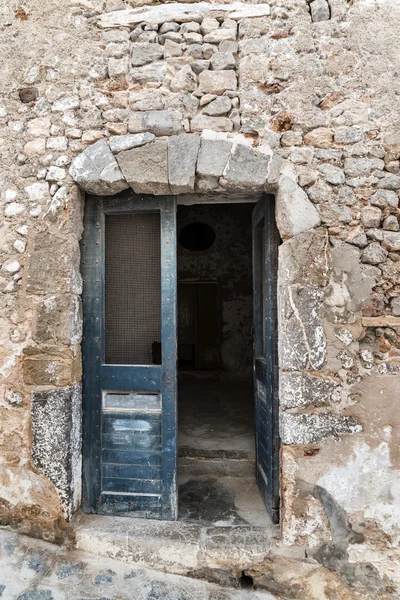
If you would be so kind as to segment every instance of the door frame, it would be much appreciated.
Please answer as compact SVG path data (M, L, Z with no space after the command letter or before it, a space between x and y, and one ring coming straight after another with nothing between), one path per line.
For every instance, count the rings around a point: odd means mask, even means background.
M162 268L162 319L170 319L169 324L162 332L162 354L167 362L168 367L162 377L163 385L169 386L170 394L166 396L167 404L163 402L162 421L164 430L168 433L168 452L163 452L162 466L163 478L172 478L172 487L164 486L163 493L164 508L160 518L172 520L177 519L177 493L171 494L171 488L177 488L177 348L177 287L176 256L177 234L162 247L162 261L175 261L174 277L164 277ZM271 195L264 194L263 199L266 221L270 235L266 236L266 255L271 259L265 261L267 289L267 295L270 301L266 328L268 353L271 360L271 380L272 390L270 406L271 420L271 438L269 446L273 463L271 473L271 500L265 503L274 522L279 522L280 486L280 449L279 426L278 369L278 318L277 295L278 261L278 247L280 239L274 215L275 198ZM141 207L148 210L151 202L158 206L160 211L161 229L173 226L176 234L177 196L139 196L128 190L116 196L109 197L87 196L84 220L85 227L82 242L82 264L81 271L84 279L88 276L94 279L95 270L85 265L85 242L89 233L87 228L91 225L93 234L99 206L109 202L110 214L140 212ZM90 442L93 437L88 421L86 410L83 417L83 509L87 512L97 512L95 486L99 487L99 474L93 475L88 463L96 452L94 445L90 450ZM93 288L87 299L83 293L84 305L84 320L91 319L90 329L92 337L97 340L99 353L101 349L102 327L93 321L93 309L96 295ZM104 244L97 244L92 253L91 260L94 264L101 264ZM100 417L92 405L89 423L97 429L101 426ZM94 370L89 382L83 377L83 396L89 384L99 389ZM150 366L141 366L143 379L149 374L148 384L152 381L151 370L158 370L156 365ZM88 341L88 337L84 334L82 345L83 361L91 347ZM165 304L172 302L174 313L173 324L170 318L165 316ZM104 271L97 269L96 276L100 282L104 282ZM237 203L224 200L223 204ZM255 429L257 426L257 415L255 415ZM249 197L246 202L255 202ZM96 393L101 396L101 390ZM203 204L215 203L211 201Z

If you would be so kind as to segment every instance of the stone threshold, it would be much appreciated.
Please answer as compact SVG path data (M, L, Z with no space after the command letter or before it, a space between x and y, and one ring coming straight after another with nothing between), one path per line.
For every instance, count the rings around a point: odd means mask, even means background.
M198 524L179 521L163 521L95 515L88 515L79 512L74 518L72 525L75 533L75 548L96 555L119 560L133 565L173 574L188 576L237 587L243 574L255 564L263 563L279 544L279 527L271 524L268 528L245 525L223 526Z

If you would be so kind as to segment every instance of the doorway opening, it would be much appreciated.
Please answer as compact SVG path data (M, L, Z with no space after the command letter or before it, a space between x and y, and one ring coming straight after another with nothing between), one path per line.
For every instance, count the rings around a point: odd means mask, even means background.
M178 205L177 217L178 339L178 438L179 518L185 520L236 525L266 526L271 523L255 480L255 428L253 378L253 317L252 214L254 203L208 204Z

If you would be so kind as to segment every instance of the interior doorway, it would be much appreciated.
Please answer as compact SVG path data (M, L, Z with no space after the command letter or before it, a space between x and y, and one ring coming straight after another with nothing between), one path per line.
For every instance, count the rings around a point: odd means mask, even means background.
M279 469L277 325L277 253L279 238L274 217L274 201L270 196L263 196L255 203L217 203L177 207L176 197L140 197L128 190L115 197L90 197L85 212L85 226L81 244L82 256L84 332L82 345L83 367L83 510L89 512L170 520L178 518L178 494L180 498L179 518L211 523L266 525L268 517L263 502L275 523L279 518ZM179 428L177 421L177 363L179 363ZM181 487L178 493L178 449Z
M178 205L177 218L178 246L177 252L178 298L178 436L179 518L192 520L239 524L266 525L269 519L255 480L255 432L253 378L253 291L252 268L252 219L253 203Z

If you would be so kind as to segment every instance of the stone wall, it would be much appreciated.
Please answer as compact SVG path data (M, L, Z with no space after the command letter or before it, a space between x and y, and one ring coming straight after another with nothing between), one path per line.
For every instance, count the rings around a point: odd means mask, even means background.
M400 360L400 233L399 228L400 150L398 26L400 9L396 0L313 0L274 0L254 5L167 4L132 10L118 0L63 0L56 5L48 0L33 0L24 8L12 2L0 9L2 68L0 72L1 232L1 437L0 500L2 524L19 525L24 531L58 540L66 533L68 518L79 503L79 407L76 401L81 376L79 240L82 228L83 194L76 185L93 193L114 193L131 185L139 193L276 192L277 224L282 238L279 271L282 469L282 532L284 544L304 546L309 560L337 574L362 597L399 597L399 416L396 406ZM193 149L184 181L168 166L176 144L184 143L182 133ZM212 141L206 156L225 157L215 171L199 162L199 153ZM62 472L48 460L56 450L51 442L59 428L65 432L57 449ZM49 429L43 430L40 414L49 415Z

